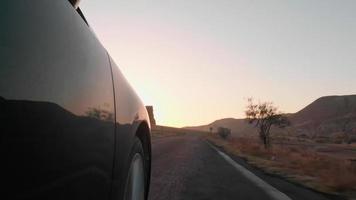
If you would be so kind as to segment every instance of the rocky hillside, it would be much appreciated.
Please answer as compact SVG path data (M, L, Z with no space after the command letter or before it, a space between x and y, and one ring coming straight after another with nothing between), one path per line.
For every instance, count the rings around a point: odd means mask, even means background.
M347 96L332 96L322 97L316 100L306 107L298 112L290 116L292 122L298 133L302 133L305 132L305 134L313 136L329 136L337 134L348 133L355 133L356 129L356 95L349 95Z

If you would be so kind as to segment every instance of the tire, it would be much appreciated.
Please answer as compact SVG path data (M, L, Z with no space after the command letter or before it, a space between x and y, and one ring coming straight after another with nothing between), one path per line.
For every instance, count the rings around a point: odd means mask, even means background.
M146 196L147 190L146 192L147 177L146 166L144 154L143 146L140 140L136 137L135 136L135 141L130 154L130 163L125 186L124 200L145 200L147 195Z

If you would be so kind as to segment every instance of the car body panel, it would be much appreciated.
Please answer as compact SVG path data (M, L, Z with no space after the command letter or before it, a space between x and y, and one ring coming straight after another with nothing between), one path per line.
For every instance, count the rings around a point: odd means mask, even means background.
M5 1L1 2L0 11L0 66L0 154L2 158L1 175L2 190L1 199L109 199L112 188L112 179L116 177L116 181L121 188L125 181L114 176L114 172L124 174L121 156L126 158L125 153L129 151L132 139L139 124L149 120L141 102L118 70L111 71L111 64L108 54L91 30L69 2L65 0ZM117 83L116 96L114 93L113 76Z

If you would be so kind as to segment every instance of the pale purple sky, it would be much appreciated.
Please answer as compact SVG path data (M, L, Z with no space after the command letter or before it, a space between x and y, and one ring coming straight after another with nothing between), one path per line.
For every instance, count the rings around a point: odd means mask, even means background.
M188 1L156 0L109 0L105 1L83 0L80 6L90 25L141 98L145 104L154 106L156 119L159 124L179 126L206 124L220 118L229 117L242 118L247 96L262 100L273 101L283 112L296 112L320 96L331 95L356 94L356 1L352 0L273 0L269 1L263 0L192 0Z

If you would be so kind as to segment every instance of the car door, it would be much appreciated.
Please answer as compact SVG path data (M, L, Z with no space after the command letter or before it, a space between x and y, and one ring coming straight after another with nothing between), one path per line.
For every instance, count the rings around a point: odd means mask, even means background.
M0 195L0 199L108 199L110 194L114 151L115 115L112 79L109 60L105 50L82 18L67 0L47 0L21 1L5 0L0 2L0 129L1 183L3 191Z

